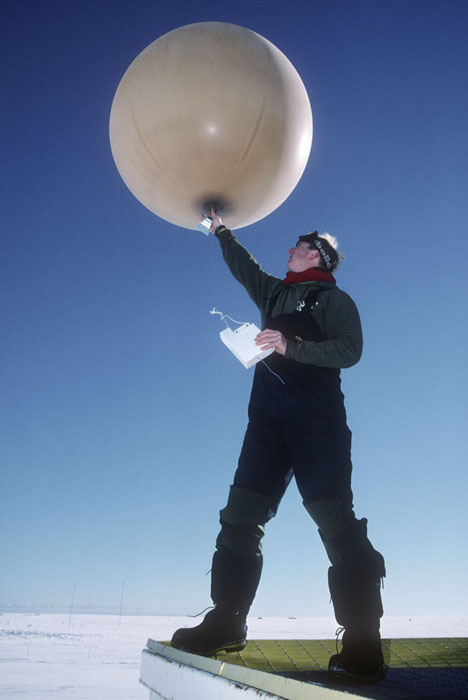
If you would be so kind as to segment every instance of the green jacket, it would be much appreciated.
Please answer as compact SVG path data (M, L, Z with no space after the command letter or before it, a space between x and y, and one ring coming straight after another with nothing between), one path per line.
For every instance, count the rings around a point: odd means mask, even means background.
M311 312L327 339L319 342L309 341L296 342L288 340L285 357L299 362L316 366L339 369L349 367L357 363L361 357L363 344L361 323L358 310L350 296L332 283L322 282L307 282L283 285L281 279L264 271L259 264L237 240L230 229L225 229L217 234L224 258L232 274L244 287L253 301L260 310L262 317L262 328L265 328L265 318L271 297L278 296L271 312L272 319L281 314L294 313L300 302L305 300L312 289L321 289L316 304Z

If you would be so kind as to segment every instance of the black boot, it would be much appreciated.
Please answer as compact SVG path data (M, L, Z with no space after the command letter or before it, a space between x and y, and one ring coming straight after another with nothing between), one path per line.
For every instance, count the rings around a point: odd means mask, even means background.
M385 678L388 668L384 662L381 645L380 635L378 631L368 631L362 636L351 630L345 630L342 639L342 651L330 657L328 668L329 676L335 680L346 682L375 683Z
M245 647L247 632L246 618L257 589L262 569L262 557L241 557L226 549L215 552L213 559L211 593L215 608L208 613L201 624L193 628L181 628L175 632L171 641L171 646L190 652L209 656L222 651L238 651Z
M222 651L230 652L242 650L245 646L247 633L246 616L241 613L234 612L221 606L217 606L207 614L201 624L193 628L182 628L177 630L172 637L171 644L175 648L201 655L210 656Z
M381 580L385 575L385 565L382 555L373 548L366 536L366 521L356 521L355 530L346 542L334 543L342 546L343 562L329 568L329 586L337 621L344 629L341 652L332 656L329 662L328 672L332 678L338 680L374 683L384 678L387 670L383 657L380 634L380 619L383 613L380 591Z

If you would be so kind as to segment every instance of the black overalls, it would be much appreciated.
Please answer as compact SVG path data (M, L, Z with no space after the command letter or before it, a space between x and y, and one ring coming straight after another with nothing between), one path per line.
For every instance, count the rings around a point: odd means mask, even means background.
M293 475L305 504L326 499L339 498L347 511L352 509L351 476L351 434L347 426L339 369L318 367L297 362L273 352L263 363L257 363L249 407L249 422L233 485L253 491L270 499L273 515ZM271 300L265 327L282 332L288 340L293 342L326 340L325 336L313 316L313 310L319 291L315 288L294 313L270 317L276 299Z
M332 565L329 570L329 585L337 619L343 626L377 628L382 611L380 596L380 578L386 574L383 559L367 539L367 520L357 520L353 512L351 482L351 433L347 426L339 369L318 367L301 363L274 353L256 367L249 408L249 421L238 465L226 507L220 511L221 530L218 536L213 560L211 596L214 602L247 614L259 583L262 567L261 543L265 524L274 516L289 483L294 475L306 508L316 524ZM327 291L315 289L294 313L272 316L275 298L270 304L264 327L281 331L291 342L326 340L311 311L319 294Z

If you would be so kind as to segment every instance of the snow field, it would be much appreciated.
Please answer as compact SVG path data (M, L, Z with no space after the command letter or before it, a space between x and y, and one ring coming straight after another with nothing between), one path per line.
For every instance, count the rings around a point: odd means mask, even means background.
M5 700L48 700L53 697L62 700L148 700L149 691L139 684L140 655L149 637L161 641L170 639L175 628L196 625L203 618L143 616L125 616L97 615L84 615L3 613L0 617L0 699ZM249 634L251 638L275 639L328 639L333 637L337 625L332 617L260 618L249 618ZM382 637L468 637L468 617L420 618L388 617L383 620Z

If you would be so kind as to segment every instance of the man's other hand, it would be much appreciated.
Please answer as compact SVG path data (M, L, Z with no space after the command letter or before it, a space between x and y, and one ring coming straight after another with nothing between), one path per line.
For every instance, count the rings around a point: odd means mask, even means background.
M260 346L262 350L265 350L273 348L278 353L284 356L286 352L287 344L287 340L281 332L276 330L265 329L256 336L255 341L256 345Z

